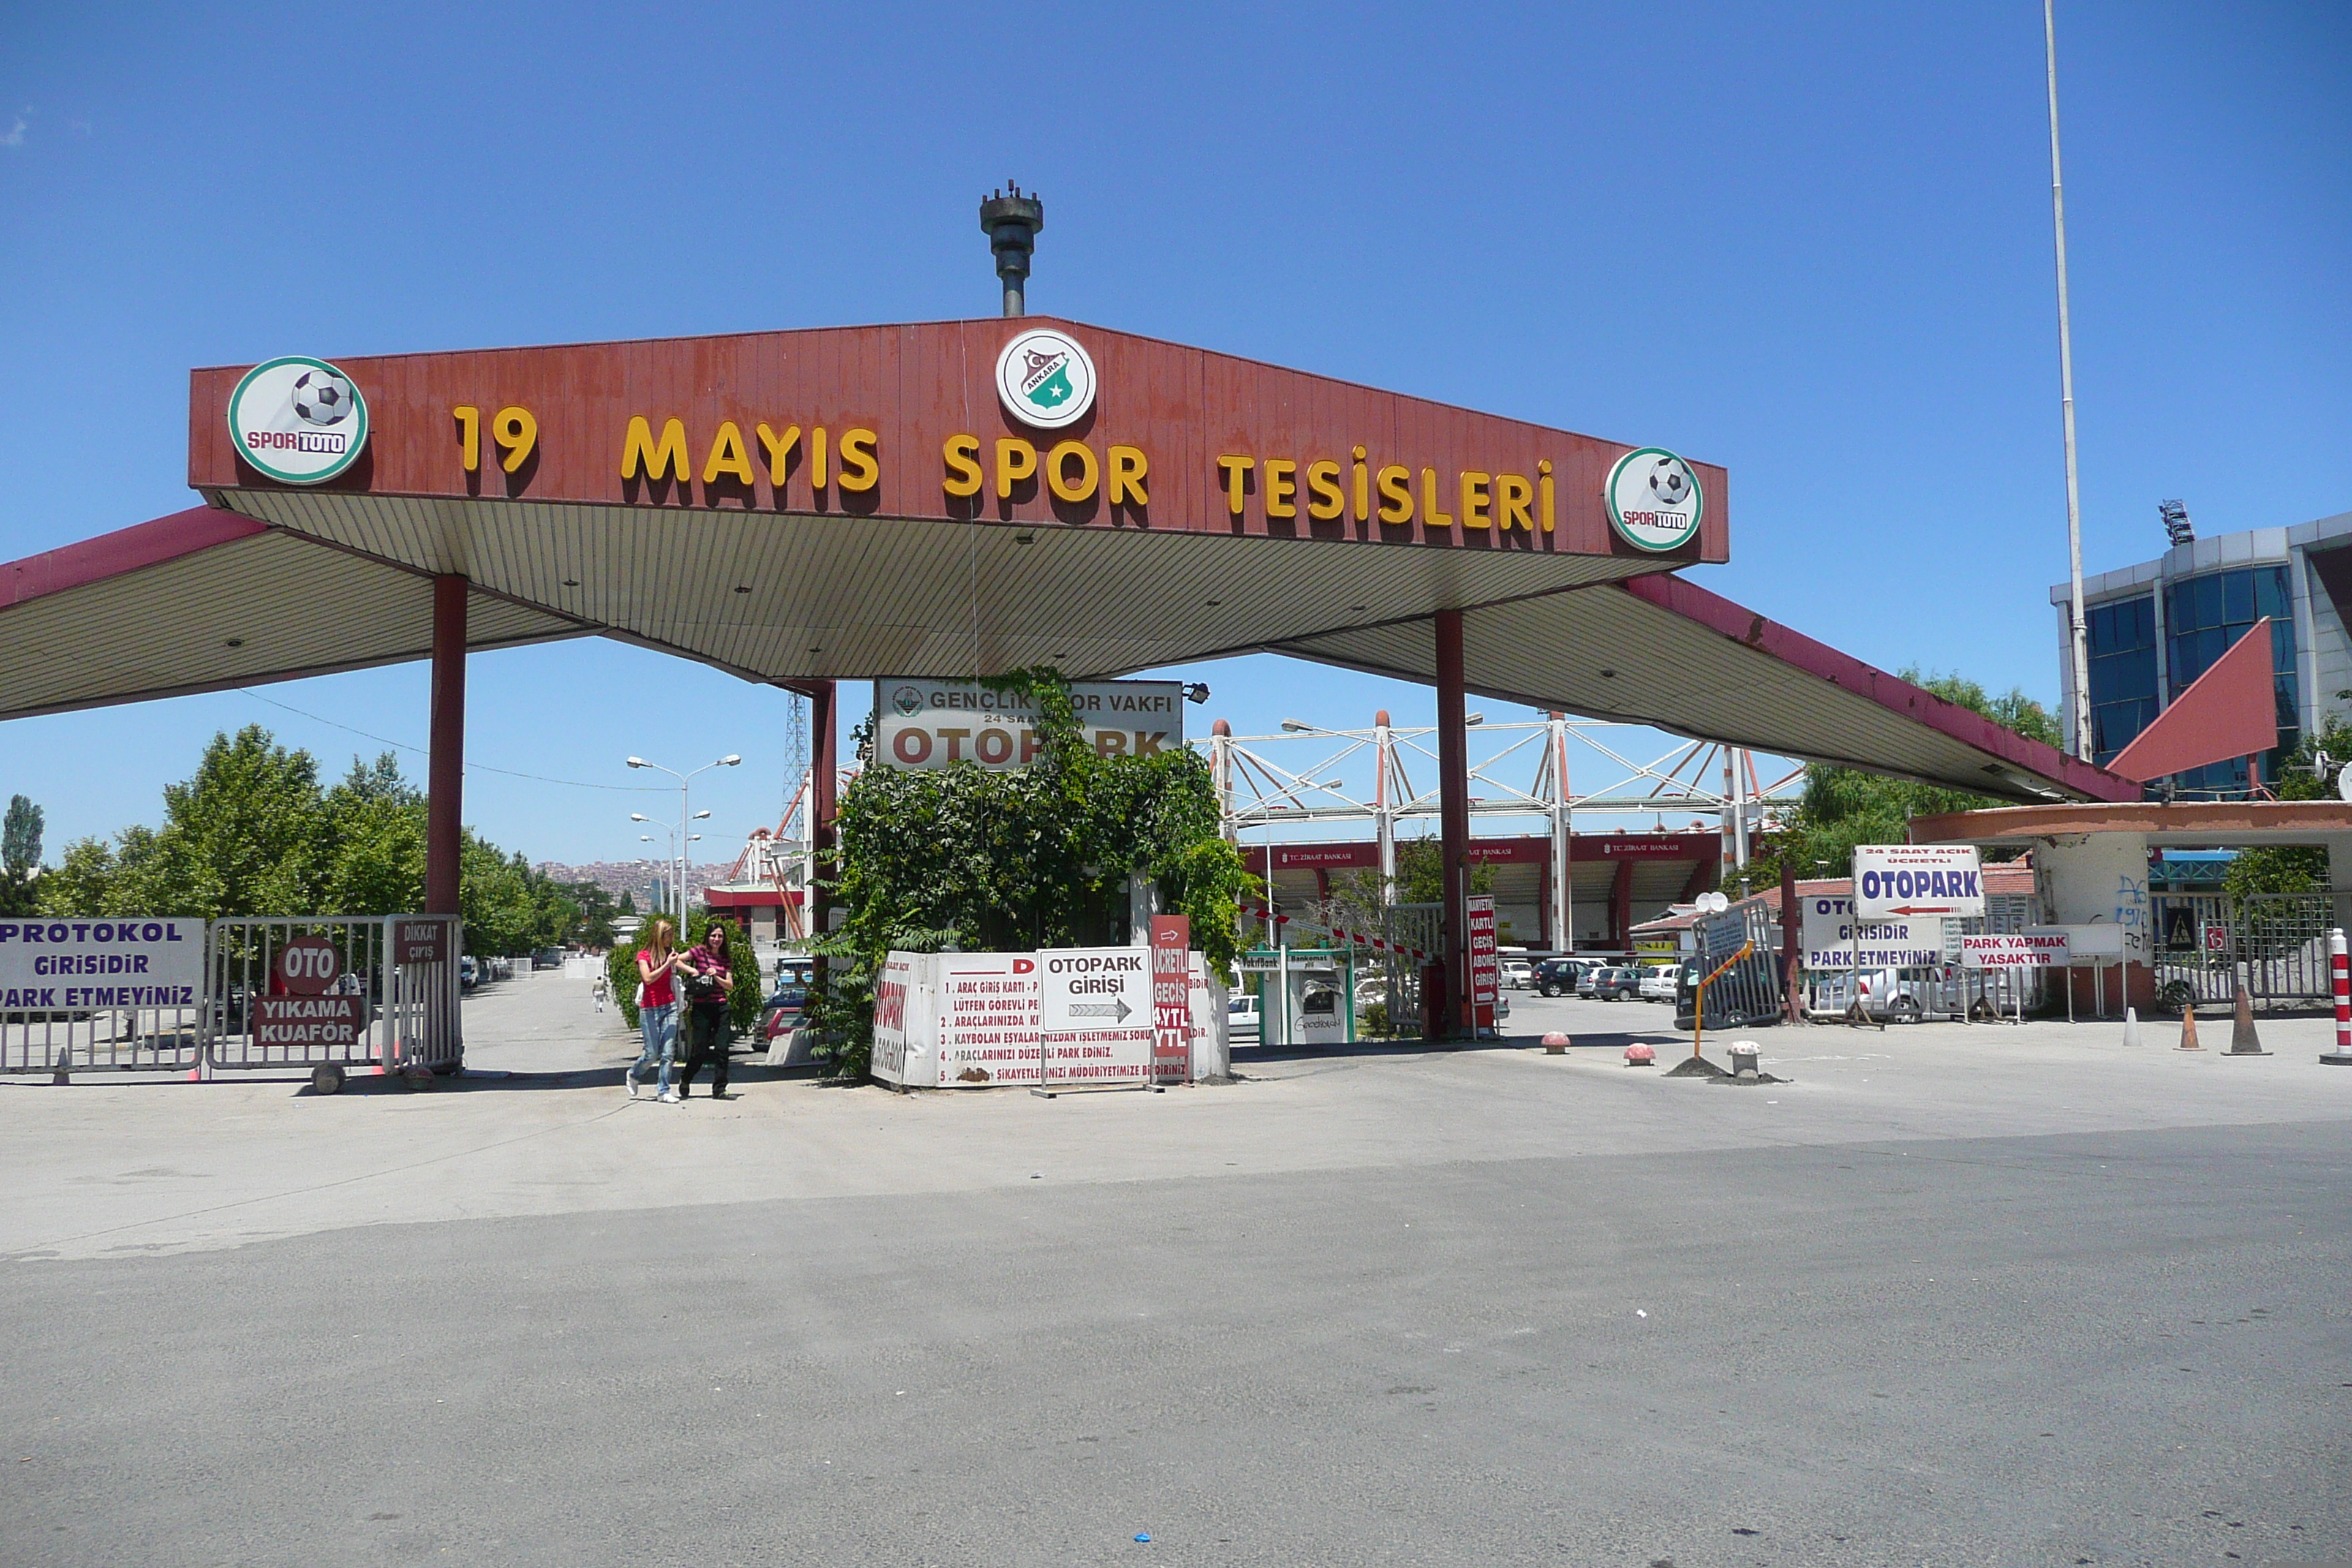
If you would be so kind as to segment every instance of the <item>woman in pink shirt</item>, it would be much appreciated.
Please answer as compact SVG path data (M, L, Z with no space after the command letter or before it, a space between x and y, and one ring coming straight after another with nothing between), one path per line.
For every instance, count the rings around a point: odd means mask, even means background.
M640 1023L644 1044L640 1058L625 1073L625 1090L632 1100L637 1097L640 1072L649 1070L659 1061L659 1102L679 1103L671 1085L677 1034L677 1005L672 975L678 958L672 949L673 929L667 921L654 921L648 948L636 952L636 963L642 984L639 999Z

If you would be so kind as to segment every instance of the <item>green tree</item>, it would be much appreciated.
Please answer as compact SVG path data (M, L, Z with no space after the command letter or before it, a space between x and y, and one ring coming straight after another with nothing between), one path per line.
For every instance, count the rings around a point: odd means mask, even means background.
M1383 903L1381 873L1375 868L1341 874L1330 879L1330 895L1315 912L1331 929L1377 934L1381 929ZM1399 840L1395 845L1396 900L1398 903L1442 903L1444 900L1444 858L1442 840L1432 836ZM1469 866L1467 892L1474 894L1492 893L1496 877L1493 864L1477 860Z
M2254 894L2322 891L2331 885L2326 849L2315 847L2265 847L2242 849L2233 858L2224 875L2224 890L2234 900ZM2336 798L2335 778L2322 773L2317 760L2324 752L2332 769L2352 756L2352 728L2332 718L2316 734L2306 735L2283 763L2275 793L2285 801Z
M40 908L52 914L173 914L205 918L277 914L380 915L416 910L424 900L426 803L387 752L370 763L355 757L343 781L322 793L316 761L307 752L278 747L268 731L257 725L213 739L191 779L166 787L163 826L126 828L112 844L89 837L68 846L61 867L38 879ZM581 904L566 889L468 831L462 840L460 898L467 951L481 954L520 953L564 942L579 921Z
M1785 863L1801 878L1846 876L1856 844L1903 844L1911 817L1999 805L2006 803L1969 793L1817 763L1806 767L1801 797L1752 861L1749 875L1759 888L1777 879ZM2057 721L2038 702L2017 689L2000 696L1990 696L1980 684L1957 675L1927 675L1914 668L1901 671L1901 678L2022 735L2055 746L2063 742Z
M1257 886L1221 833L1218 803L1205 760L1185 749L1148 756L1101 756L1086 742L1063 677L1042 666L990 683L1030 694L1036 704L1040 752L1026 771L994 773L968 763L922 772L868 766L840 798L834 889L846 921L812 948L833 960L831 980L811 1007L823 1054L843 1076L862 1076L870 1051L872 984L887 951L1016 951L1102 943L1125 923L1130 872L1154 880L1164 909L1189 915L1195 942L1213 969L1228 965L1238 951L1238 901Z
M37 907L37 894L35 883L41 870L44 809L21 794L12 795L0 826L0 916L29 913Z

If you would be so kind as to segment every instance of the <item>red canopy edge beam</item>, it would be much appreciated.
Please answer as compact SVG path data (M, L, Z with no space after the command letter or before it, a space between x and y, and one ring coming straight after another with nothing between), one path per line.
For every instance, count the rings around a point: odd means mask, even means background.
M269 525L224 509L198 506L0 565L0 610L170 562L226 543L268 532Z
M1625 581L1617 586L1638 598L1836 686L1855 692L2032 774L2049 778L2094 799L2116 800L2138 798L2137 784L2023 735L1895 676L1888 674L1675 575L1666 574ZM1772 750L1768 738L1756 742Z

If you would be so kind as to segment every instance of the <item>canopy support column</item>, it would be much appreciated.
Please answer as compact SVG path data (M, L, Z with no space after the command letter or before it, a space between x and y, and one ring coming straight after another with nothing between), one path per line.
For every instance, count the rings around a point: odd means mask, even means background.
M1466 933L1469 837L1464 623L1460 609L1440 609L1435 617L1436 726L1438 731L1442 849L1444 874L1443 945L1452 1012L1461 1034L1474 1034Z
M461 574L435 576L429 732L428 794L425 913L459 915L468 582Z
M830 879L838 874L829 863L835 848L837 797L836 682L828 680L805 683L802 688L810 698L810 733L811 773L808 809L810 841L819 875ZM810 933L819 936L828 930L827 917L832 900L813 883L807 891Z

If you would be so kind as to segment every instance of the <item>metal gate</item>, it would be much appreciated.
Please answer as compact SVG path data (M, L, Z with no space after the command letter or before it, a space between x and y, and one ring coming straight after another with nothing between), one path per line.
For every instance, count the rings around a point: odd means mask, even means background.
M1383 910L1381 938L1389 944L1386 954L1388 1006L1391 1030L1400 1037L1422 1037L1422 966L1442 952L1442 903L1398 903ZM1416 950L1424 956L1412 956Z
M457 954L460 922L446 917L397 915L374 917L250 917L215 921L209 933L207 994L213 1005L204 1066L215 1070L310 1068L315 1087L333 1093L351 1069L392 1073L413 1068L446 1070L462 1063Z
M0 1074L47 1073L62 1082L70 1072L100 1070L188 1072L197 1068L203 1047L203 1007L189 1006L0 1011Z
M2200 1004L2229 1004L2241 980L2255 1002L2324 1000L2331 994L2327 933L2336 921L2336 894L2320 892L2255 894L2235 899L2224 894L2158 894L2153 895L2158 994L2175 1003L2190 995Z

